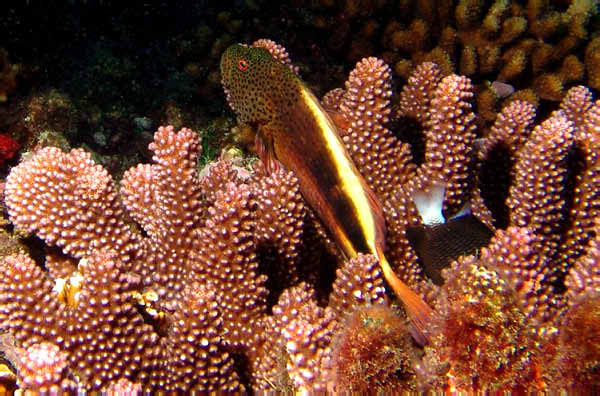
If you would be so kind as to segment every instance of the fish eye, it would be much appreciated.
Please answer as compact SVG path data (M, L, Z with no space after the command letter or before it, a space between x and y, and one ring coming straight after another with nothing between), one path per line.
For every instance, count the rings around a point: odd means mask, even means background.
M237 65L239 70L242 71L246 71L248 67L248 63L245 59L241 59L239 60Z

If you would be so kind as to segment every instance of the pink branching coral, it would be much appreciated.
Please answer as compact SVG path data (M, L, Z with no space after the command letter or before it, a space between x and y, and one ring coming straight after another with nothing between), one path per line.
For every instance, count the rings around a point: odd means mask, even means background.
M392 115L390 69L382 62L372 57L359 62L343 90L336 90L324 99L358 168L383 202L387 226L387 256L399 275L437 310L430 327L431 344L422 348L412 342L407 320L387 306L391 303L375 257L362 255L345 262L301 196L295 175L282 169L268 175L261 163L241 173L225 160L211 164L200 179L195 168L201 140L189 129L159 128L151 145L153 163L130 168L117 188L111 177L81 149L65 153L45 147L13 169L6 183L5 201L14 226L35 234L65 255L49 250L44 264L22 254L5 257L0 264L0 326L13 341L1 346L18 371L20 387L34 391L42 389L149 392L235 391L316 393L384 389L447 391L598 391L599 366L598 267L598 146L600 105L583 86L568 92L558 110L542 120L535 120L535 106L515 100L502 110L489 131L477 131L472 88L468 78L455 75L444 77L433 63L421 65L402 91L400 113ZM474 215L495 231L491 243L474 254L460 257L442 272L443 284L434 286L422 269L422 261L406 236L408 227L426 226L414 197L435 195L444 187L436 209L449 218L469 202ZM410 119L425 143L422 161L415 161L411 139L392 129L389 118ZM43 365L54 374L41 384L27 370ZM286 51L272 42L263 42L290 64ZM45 361L26 361L40 348L49 352Z
M67 381L61 379L65 377L64 372L67 365L67 354L61 351L56 345L45 342L32 345L25 350L19 351L19 376L20 374L19 386L22 388L35 390L41 393L56 394L62 389L68 388Z
M373 186L386 201L389 255L401 274L433 303L439 316L432 326L432 345L428 347L420 369L422 386L426 388L472 390L524 390L567 389L580 381L586 384L582 390L595 385L587 373L599 358L595 347L587 346L588 355L569 350L583 344L597 343L594 339L572 345L564 337L559 348L553 347L557 335L574 328L572 324L579 320L585 334L594 334L596 323L594 310L587 309L589 321L582 318L584 309L565 308L574 300L562 291L574 287L565 279L572 279L578 258L594 252L589 244L596 233L598 206L597 163L594 143L597 139L599 101L594 104L587 88L577 87L568 92L558 111L534 126L535 108L526 102L514 101L503 110L490 131L475 142L474 115L469 104L469 82L456 76L442 77L435 64L420 65L402 91L400 116L413 119L422 128L425 141L425 160L419 167L411 164L410 155L391 157L404 160L405 184L387 186L393 193L385 193ZM438 289L424 282L419 259L406 239L405 229L422 221L414 206L414 191L426 191L435 179L446 183L443 211L451 213L466 202L471 202L473 213L492 229L509 227L506 233L499 229L491 244L478 255L465 257L445 272L446 283ZM373 68L357 82L349 79L347 91L326 96L328 102L351 95L358 89L366 93L354 100L368 116L353 122L342 133L348 146L364 174L370 175L386 161L375 161L403 145L402 140L390 135L381 117L381 127L367 117L385 107L371 92L380 92L383 98L390 96L381 88L386 75ZM587 363L569 370L568 380L557 381L557 362L550 369L546 363L577 355ZM585 287L578 301L595 301L594 287ZM360 120L368 132L359 137ZM586 273L593 279L598 279L594 271ZM598 267L588 258L588 268ZM567 319L569 311L579 319ZM504 159L497 164L493 161L500 156ZM500 359L501 370L495 367Z
M293 263L300 256L310 256L301 249L305 209L295 177L283 170L268 177L259 167L243 182L227 163L217 164L202 181L196 178L195 159L200 148L197 134L187 129L176 132L170 127L158 129L151 147L154 163L131 168L124 176L118 192L111 177L81 149L65 153L46 147L14 169L7 182L6 201L13 224L34 233L77 260L68 260L54 254L47 257L48 273L26 255L9 256L2 261L3 275L0 280L1 327L15 338L15 348L27 349L47 343L58 349L64 363L56 375L48 377L52 383L36 385L23 380L22 387L33 390L45 385L46 389L107 391L125 384L140 386L143 391L240 391L247 387L269 389L278 380L268 375L276 368L271 341L279 346L281 354L291 359L285 366L285 381L308 392L326 388L328 379L321 370L330 354L329 343L340 316L356 305L385 303L383 283L375 260L359 257L340 270L340 280L334 288L333 308L321 309L307 284L284 291L271 316L267 314L267 276L258 273L261 246L273 246L277 254L269 260L281 265L291 264L291 269L268 272L273 263L265 267L269 275L284 282L275 291L297 282L299 273ZM240 371L240 357L248 361L251 372ZM15 362L20 374L26 378L26 367ZM291 322L287 310L299 316Z
M248 186L228 184L216 195L214 204L205 214L211 217L203 221L204 227L200 228L200 185L195 177L195 158L199 149L197 135L189 129L174 133L173 128L160 128L151 147L155 154L155 165L139 165L125 175L121 186L122 202L109 175L80 149L67 154L52 148L44 149L15 169L9 177L6 200L12 220L19 226L38 233L47 243L62 247L64 252L80 260L76 269L84 279L75 307L62 304L55 297L52 281L26 256L9 257L4 261L3 294L4 317L3 326L13 331L17 342L25 347L40 341L53 342L69 353L70 374L76 374L82 389L102 389L121 378L141 383L145 390L162 389L183 390L240 389L241 385L234 370L232 357L225 349L252 344L251 328L264 308L263 277L256 275L251 242L253 228L251 194ZM32 329L23 317L35 318L38 309L44 309L48 320ZM143 235L124 214L125 206L144 229ZM11 289L25 275L30 287L19 291ZM226 273L219 265L225 257L229 265ZM217 242L229 238L224 234L231 234L232 242L227 245ZM224 289L232 291L224 301L220 296ZM154 328L144 321L145 314L152 318ZM233 287L234 280L243 284L242 288ZM49 303L40 306L33 302L43 300ZM92 323L83 327L76 323L85 323L91 319ZM222 339L226 330L231 337ZM32 292L39 297L31 301ZM217 310L217 298L222 301Z

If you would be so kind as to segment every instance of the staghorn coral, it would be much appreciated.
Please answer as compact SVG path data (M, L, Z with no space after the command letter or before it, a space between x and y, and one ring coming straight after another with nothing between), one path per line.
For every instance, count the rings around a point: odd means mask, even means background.
M414 163L402 135L394 136L387 127L390 102L389 75L385 66L371 58L358 63L344 89L325 95L326 108L339 114L336 118L343 139L362 173L385 203L388 255L400 274L440 310L441 318L432 328L440 348L426 348L429 363L422 366L420 381L424 387L470 390L527 390L562 389L581 374L581 368L570 371L568 381L554 382L556 372L539 362L556 359L561 354L549 343L566 323L560 319L568 300L562 292L569 287L563 282L579 256L585 255L595 230L591 225L597 216L596 159L594 144L597 134L597 104L592 105L591 93L581 86L568 92L558 111L542 122L534 123L535 105L518 101L510 102L487 135L476 142L474 116L470 103L472 96L469 80L455 76L442 77L434 64L422 64L403 91L399 116L403 119L412 118L422 129L426 152L422 164ZM442 202L447 206L455 195L461 197L453 208L470 201L476 216L492 229L519 226L506 234L500 229L490 247L483 253L458 261L473 264L456 266L446 276L454 279L440 288L432 287L422 272L419 260L406 237L406 228L423 222L413 202L416 192L430 194L436 181L448 183L455 177L463 182L449 185ZM454 338L473 331L482 325L478 336L464 341L474 343L467 349L480 351L475 357L452 353L441 345L452 347ZM502 354L505 368L498 372L495 364ZM517 351L502 347L514 342L523 346ZM479 371L471 369L473 360L480 364ZM383 180L395 180L395 184L379 183ZM495 290L486 290L492 284L497 286ZM520 253L528 255L520 262ZM446 375L453 366L451 377Z
M564 198L560 193L564 186L567 170L565 165L566 155L571 146L573 130L572 125L564 115L557 114L535 127L525 144L517 154L513 180L507 203L510 215L510 223L514 225L535 227L534 231L537 235L544 236L544 244L549 245L546 249L555 250L560 237L559 228L565 202Z
M453 63L459 65L469 64L469 67L461 66L461 72L472 71L468 75L472 77L480 73L485 74L495 73L499 81L515 81L523 77L523 73L529 73L526 66L533 64L533 73L538 74L545 70L548 76L556 76L561 82L570 81L574 77L560 73L561 62L570 62L569 54L576 52L589 34L588 24L591 17L596 14L597 1L575 1L568 8L553 7L546 2L513 3L503 0L487 3L479 1L464 0L457 2L454 12L455 20L443 19L441 15L422 14L418 8L413 8L412 21L407 29L397 22L390 22L386 28L385 37L389 37L386 44L409 55L416 64L428 59L429 54L438 49L445 51ZM404 45L408 43L419 43L428 40L430 46ZM453 38L450 46L444 37L449 35L451 30ZM576 80L582 77L576 70L570 70ZM417 29L413 28L424 24L424 28ZM498 53L494 57L489 54Z
M566 1L561 3L542 1L522 1L512 2L505 0L486 2L478 0L462 0L455 2L436 3L417 1L401 1L389 10L382 10L379 20L382 25L381 33L375 36L384 48L379 52L375 49L365 53L369 55L376 53L391 63L397 76L407 79L417 66L424 62L436 62L445 75L460 73L471 78L482 94L482 99L477 102L480 125L490 125L499 110L500 97L489 86L489 82L502 82L511 84L515 90L516 98L526 94L537 100L560 101L573 84L583 83L597 89L597 24L598 4L597 0Z
M317 306L313 293L305 283L301 284L287 290L282 294L278 303L273 309L273 315L276 320L274 328L278 335L278 341L279 347L287 352L288 358L286 368L291 382L301 394L310 394L310 392L322 392L326 389L327 381L327 376L320 372L330 358L330 348L331 338L336 325L334 312L328 307L324 309Z
M421 126L426 143L434 151L408 178L406 185L396 187L386 206L386 220L388 224L388 246L401 274L414 274L405 278L437 307L441 322L433 325L432 346L426 348L426 357L420 372L424 387L469 390L514 390L567 389L581 378L589 378L583 364L568 372L568 380L555 381L561 374L541 363L584 352L569 352L570 342L563 338L559 349L551 345L562 328L571 328L577 320L593 335L596 324L593 309L589 322L577 315L575 309L570 309L579 319L563 319L566 304L573 300L562 292L573 287L564 279L574 272L574 262L592 251L588 245L596 233L594 223L598 214L596 142L598 134L598 111L600 102L593 103L590 92L582 86L568 91L559 111L534 126L535 106L519 101L509 103L488 134L474 143L473 128L464 128L472 118L467 107L460 102L461 90L447 91L444 96L458 100L450 106L436 99L441 79L433 64L421 65L402 91L400 116L412 118ZM446 274L447 282L440 290L424 284L418 258L405 241L406 226L420 223L410 193L423 189L422 175L439 164L434 158L443 158L447 164L442 169L449 174L464 172L468 185L463 191L475 214L491 228L513 226L526 227L526 231L517 232L512 227L506 235L499 229L489 248L478 255L459 260ZM445 111L455 115L456 130L451 121L441 130L451 132L453 139L463 136L463 143L446 148L429 143L437 138L434 124L436 111ZM361 155L373 155L368 145L380 138L377 133L352 142L343 131L346 143ZM588 347L589 356L580 355L591 368L598 357L593 347ZM362 101L365 113L377 111L371 104L378 103L365 95ZM581 301L594 300L594 287L590 285L582 293ZM501 372L494 368L502 353L505 363ZM368 174L378 165L370 163L360 171ZM369 80L365 78L360 89L369 92ZM520 350L501 349L508 345L522 345ZM479 351L473 356L461 355L460 351ZM403 144L399 141L387 141L388 147ZM461 342L474 342L470 347L460 347ZM582 390L596 384L588 380ZM590 278L597 279L595 272L586 272ZM475 335L470 339L461 340L464 334ZM588 258L588 267L597 267ZM577 314L585 315L582 307ZM495 292L490 285L497 285Z
M47 273L26 256L5 257L0 305L4 323L19 349L49 341L69 355L68 371L78 388L110 391L121 387L145 390L237 389L310 393L353 382L333 362L342 362L342 339L370 354L364 344L344 333L344 322L385 305L382 278L373 256L360 256L341 265L327 303L318 298L325 274L318 268L335 257L326 253L332 246L297 193L297 181L286 171L267 176L259 164L247 178L227 163L217 163L198 181L194 169L198 140L192 132L161 128L154 137L155 164L135 167L126 175L118 193L109 177L80 150L60 155L48 148L17 167L9 179L6 200L14 224L43 236L47 242L77 255L83 280L76 305L68 306L56 298L51 276L64 273L56 269ZM561 390L579 382L582 391L594 390L595 339L587 335L599 322L587 313L594 303L598 276L594 222L597 216L595 141L599 130L596 114L600 106L584 88L568 94L560 109L545 122L534 122L535 107L518 101L505 108L490 134L475 142L469 81L454 75L443 82L431 65L424 67L432 77L419 77L423 93L404 96L402 120L411 119L431 152L419 164L412 159L410 139L389 125L391 98L388 67L372 58L360 63L345 89L328 96L328 108L338 112L342 136L362 172L385 202L388 254L399 274L439 310L431 329L432 344L422 351L396 348L393 363L382 367L376 377L397 380L394 370L401 366L411 373L411 385L430 390ZM412 197L415 191L431 192L424 174L444 179L459 174L461 202L471 201L475 214L498 229L491 245L475 256L463 257L445 271L446 281L440 288L429 283L405 234L406 227L422 222ZM552 134L556 119L565 125L573 150L565 150L560 140L548 142L557 146L536 160L530 141L537 134ZM527 178L552 178L556 163L565 164L562 188L528 182L516 188L513 181L528 162L541 169ZM501 146L510 160L492 176L506 172L506 187L497 187L483 171ZM566 203L557 209L566 216L558 229L559 241L549 240L543 225L554 213L552 204L562 199ZM85 325L82 336L66 337L52 325L78 319ZM403 319L388 312L386 317L400 333L385 338L384 347L408 337ZM290 270L269 271L261 252L266 243L277 264L293 263ZM101 299L105 295L111 308L107 321L93 310ZM136 330L141 348L134 354L123 329ZM509 213L524 207L518 228ZM433 117L444 109L452 110L448 118ZM392 153L402 153L398 166L384 166L397 159ZM91 340L89 350L78 344L80 339ZM386 358L373 353L366 364ZM586 200L574 200L574 191L580 191ZM90 359L78 358L80 351L90 352ZM542 197L533 202L525 198L535 193ZM514 205L501 209L509 195ZM365 339L376 336L367 325ZM99 380L90 382L85 373L95 374ZM106 371L104 361L118 362ZM469 351L454 349L467 342ZM504 212L504 225L495 220ZM102 356L91 347L105 348ZM418 92L409 83L405 91ZM187 357L179 361L174 351ZM572 358L585 363L574 366ZM380 180L400 180L387 184Z

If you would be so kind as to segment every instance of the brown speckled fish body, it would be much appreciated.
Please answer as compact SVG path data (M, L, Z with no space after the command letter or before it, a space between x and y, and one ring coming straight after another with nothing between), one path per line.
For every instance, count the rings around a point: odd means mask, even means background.
M314 95L290 68L276 60L265 49L234 45L225 52L221 61L222 79L229 103L239 116L239 121L253 125L258 129L257 142L258 152L269 169L276 166L275 158L288 169L296 172L303 196L318 215L342 251L350 258L361 252L374 254L379 260L384 275L396 293L403 301L421 339L425 338L424 329L432 313L431 309L393 273L383 253L385 245L385 222L380 204L351 160L335 126Z
M290 68L272 58L267 50L236 45L227 50L222 59L221 64L224 82L230 103L238 115L240 121L256 126L267 157L262 159L268 163L272 161L271 154L288 169L294 170L298 178L303 196L319 216L347 257L353 257L359 252L375 252L370 239L379 239L374 243L385 244L385 222L379 204L359 173L346 151L333 123L314 96ZM372 212L371 224L359 224L359 210ZM238 63L241 58L248 64L245 71ZM331 150L338 151L338 158L332 162ZM320 113L323 117L314 117L315 111ZM328 136L324 136L323 129L329 130ZM365 227L370 228L365 235Z

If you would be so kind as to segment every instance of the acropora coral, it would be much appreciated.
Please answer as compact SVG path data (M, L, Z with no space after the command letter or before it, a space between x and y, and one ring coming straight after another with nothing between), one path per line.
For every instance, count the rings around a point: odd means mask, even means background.
M393 304L374 256L360 255L345 262L300 194L296 176L283 169L269 175L261 162L246 170L221 160L197 177L196 165L201 139L190 129L159 128L150 147L154 162L129 169L118 188L108 173L80 148L67 153L44 147L12 170L5 187L5 200L13 226L37 235L48 245L62 250L48 249L43 264L21 253L3 258L0 280L0 325L6 333L1 347L17 370L20 387L34 391L68 390L119 391L292 391L305 393L385 389L448 391L599 391L598 317L598 211L600 207L597 145L600 132L600 104L584 86L571 89L553 114L537 121L535 105L515 100L502 110L489 131L477 130L473 87L467 76L444 75L434 63L421 64L399 94L400 112L392 113L391 69L382 61L371 57L358 63L344 87L325 96L323 105L333 113L344 141L362 175L383 202L387 226L387 254L398 275L435 308L436 314L429 326L430 344L421 348L410 339L410 324L401 313L388 308ZM489 245L474 255L460 257L442 272L443 285L434 285L422 271L420 259L406 237L406 228L423 224L414 197L442 184L446 193L436 209L450 217L465 205L495 233ZM414 136L390 125L411 125L425 142L422 161L414 161ZM44 381L36 380L31 368L49 372ZM390 117L400 117L399 123L389 124Z

